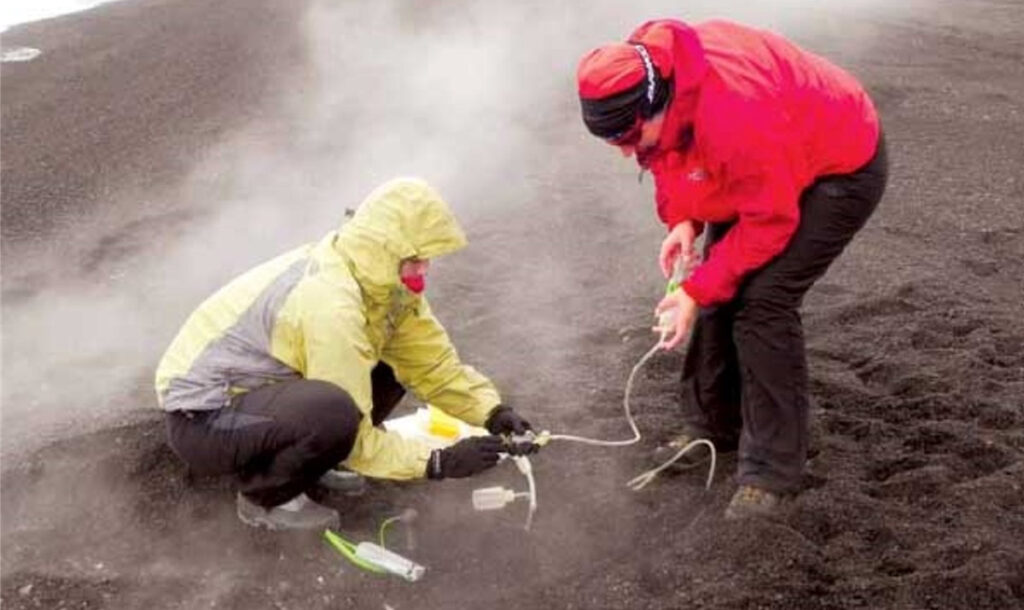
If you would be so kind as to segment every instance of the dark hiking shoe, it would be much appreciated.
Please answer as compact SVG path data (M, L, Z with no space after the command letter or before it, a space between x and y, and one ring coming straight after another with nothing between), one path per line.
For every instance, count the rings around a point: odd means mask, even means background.
M730 520L740 520L755 517L766 517L776 514L783 499L781 495L756 487L748 485L741 485L734 494L725 511L725 519Z
M316 503L302 493L288 502L268 509L260 506L238 493L236 502L238 517L249 526L265 528L271 530L319 530L327 528L339 528L340 520L337 511Z
M358 496L363 494L366 490L366 478L354 471L333 469L328 471L317 480L317 485L332 492L337 492L349 496Z
M671 459L685 447L694 441L703 438L692 432L684 431L654 449L652 456L653 461L659 465L664 463ZM710 452L705 444L701 443L693 447L673 463L669 470L681 471L707 465L710 460ZM722 454L735 452L735 448L722 448L720 443L712 441L716 449L716 453L720 458Z

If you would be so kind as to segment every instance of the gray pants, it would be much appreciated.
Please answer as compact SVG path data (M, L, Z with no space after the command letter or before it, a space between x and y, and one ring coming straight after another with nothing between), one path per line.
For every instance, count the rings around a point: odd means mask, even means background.
M202 475L232 475L238 478L241 492L253 502L266 507L275 506L289 500L314 485L321 476L346 458L354 445L362 415L347 392L328 382L316 380L296 380L269 384L236 397L229 408L203 411L175 411L167 414L168 443L194 473ZM381 362L372 372L373 390L373 424L379 426L406 392L396 381L392 369Z

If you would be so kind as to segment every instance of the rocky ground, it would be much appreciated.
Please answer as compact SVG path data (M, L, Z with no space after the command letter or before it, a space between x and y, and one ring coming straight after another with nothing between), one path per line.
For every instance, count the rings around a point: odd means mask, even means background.
M414 545L396 528L390 544L429 568L422 582L411 584L354 570L315 536L269 534L246 529L234 516L231 482L190 478L166 446L149 385L153 364L188 311L217 284L269 255L327 231L376 182L397 172L417 172L438 184L467 226L471 247L435 266L429 294L464 356L495 379L510 402L546 429L612 438L626 437L621 392L632 364L650 347L649 316L661 286L653 258L659 238L647 181L638 186L632 166L586 135L578 121L571 74L580 53L672 8L595 6L586 15L543 4L498 8L372 4L128 0L89 11L4 32L3 47L39 47L39 59L2 66L3 393L2 552L0 595L4 608L939 608L1000 609L1024 606L1024 177L1024 40L1024 7L1015 1L913 1L888 10L866 1L835 9L796 7L728 15L771 25L848 67L867 84L883 116L892 162L890 188L873 220L808 297L805 313L814 406L813 449L805 490L776 521L725 522L720 515L735 486L727 459L708 493L699 472L668 475L637 494L624 487L676 423L680 354L660 355L640 374L632 403L645 438L639 446L614 450L553 444L534 459L541 503L531 532L522 531L523 507L474 514L469 491L484 485L522 486L518 473L504 466L471 481L401 485L378 482L362 497L330 496L351 539L372 539L382 518L415 507ZM707 17L715 8L701 5L689 17Z

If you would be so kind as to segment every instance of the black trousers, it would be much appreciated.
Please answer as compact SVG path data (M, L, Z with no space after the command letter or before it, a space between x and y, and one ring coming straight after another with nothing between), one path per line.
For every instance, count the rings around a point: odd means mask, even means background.
M240 491L253 502L266 507L275 506L289 500L310 487L326 472L344 460L353 448L362 415L349 394L334 384L318 380L296 380L271 384L237 396L229 407L211 411L176 411L167 414L169 445L194 473L202 475L235 475L240 483ZM388 365L380 363L372 370L373 392L372 422L378 426L395 407L405 392Z
M805 293L822 275L873 213L883 193L889 172L884 139L880 139L876 153L867 164L852 174L821 177L801 193L801 222L786 248L774 259L745 278L732 302L700 310L682 372L684 417L690 430L712 439L721 450L739 449L738 478L740 485L752 485L780 493L798 492L806 458L808 441L808 377L804 338L799 310ZM728 223L707 226L705 253L732 228Z

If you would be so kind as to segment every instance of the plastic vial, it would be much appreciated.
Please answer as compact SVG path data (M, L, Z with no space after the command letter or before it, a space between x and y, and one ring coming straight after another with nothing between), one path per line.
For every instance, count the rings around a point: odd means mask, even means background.
M479 511L503 509L510 502L515 500L515 491L497 486L496 487L480 488L473 491L472 496L472 501L474 508Z
M658 318L659 322L658 326L661 332L666 334L672 332L675 326L676 310L670 309L661 313Z
M408 559L375 544L370 542L361 542L356 546L355 556L391 573L398 575L411 582L419 580L423 575L425 571L424 567Z
M667 285L665 294L668 295L680 289L685 276L687 266L682 256L677 256L674 263L672 275ZM676 319L677 310L673 309L669 309L658 315L658 326L662 334L666 335L674 330Z

